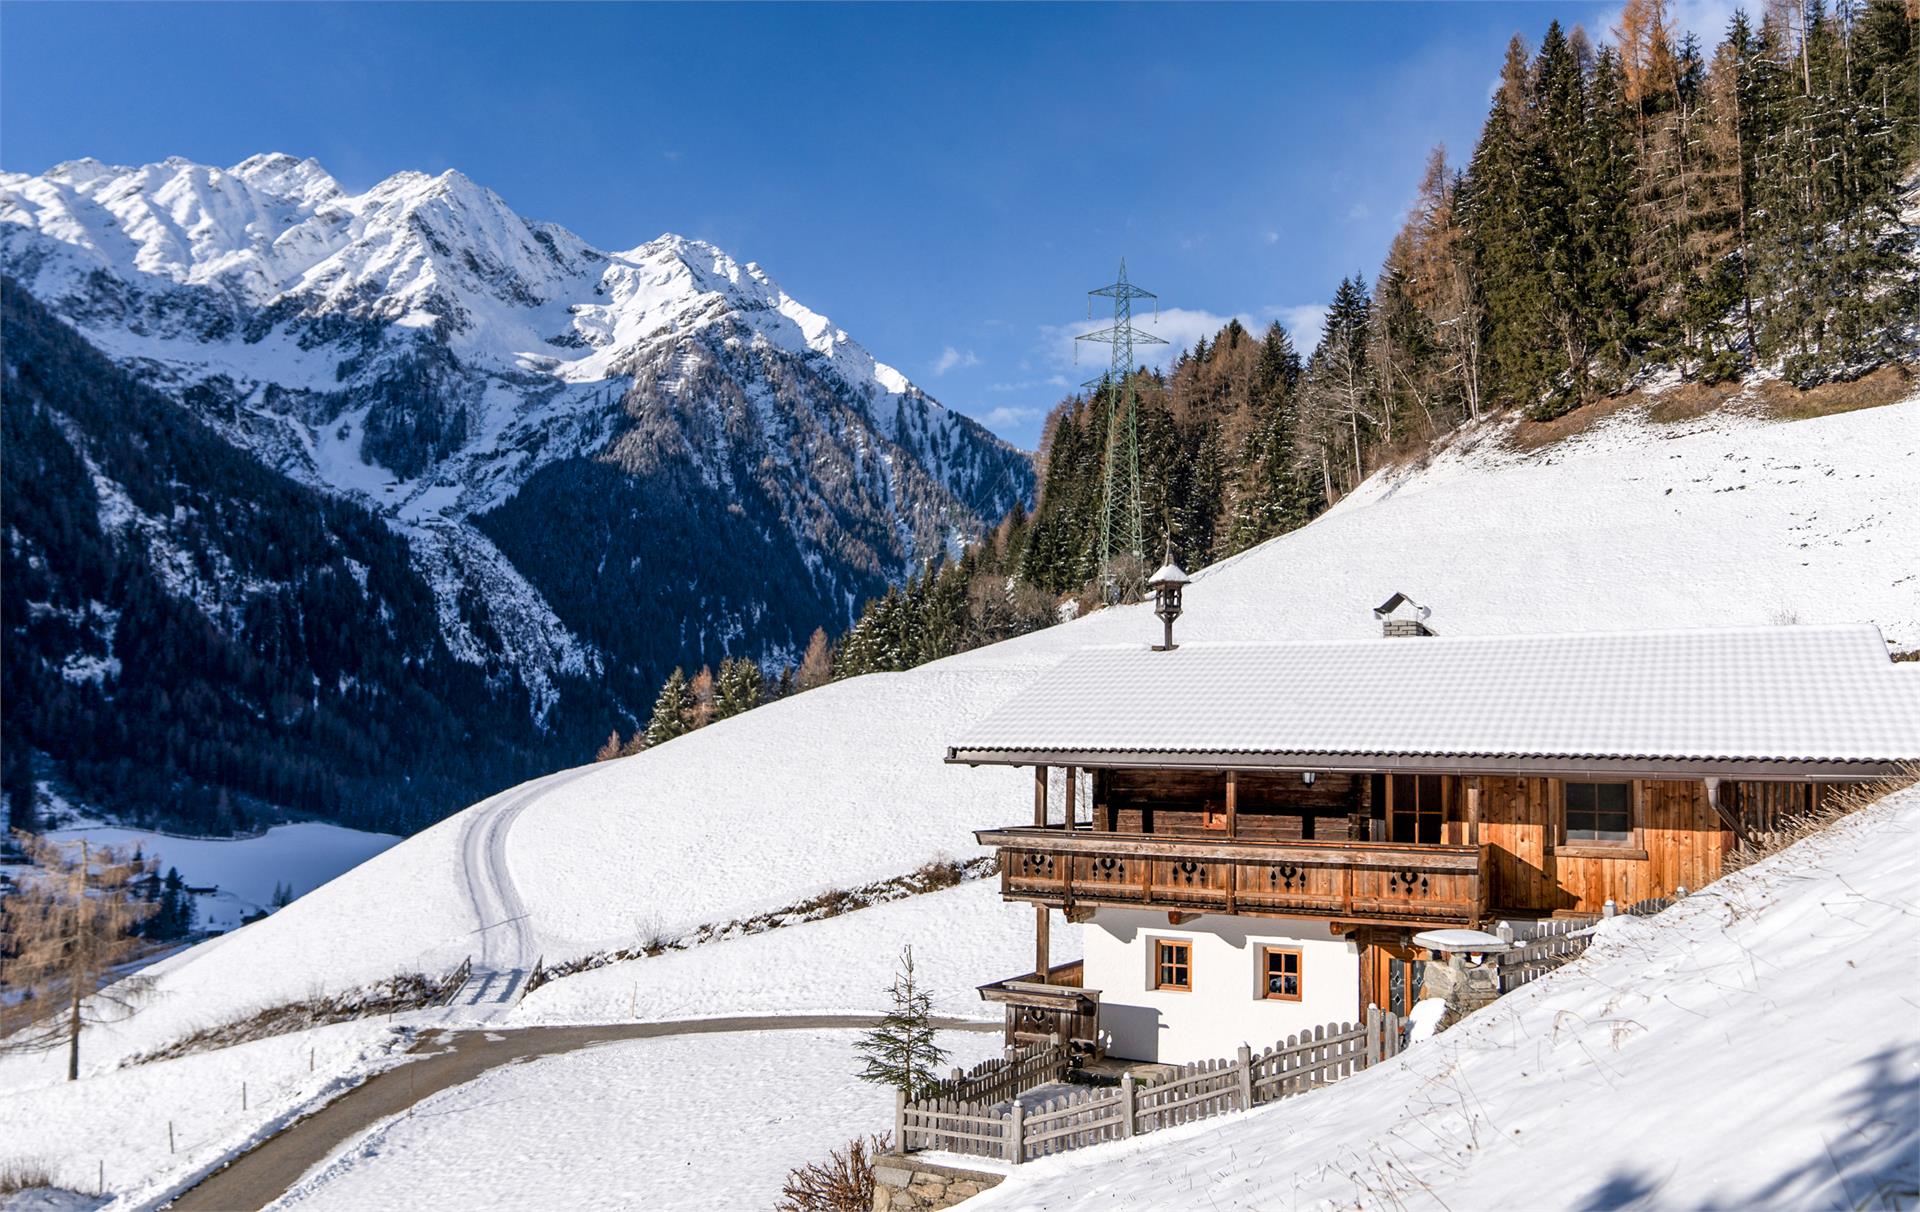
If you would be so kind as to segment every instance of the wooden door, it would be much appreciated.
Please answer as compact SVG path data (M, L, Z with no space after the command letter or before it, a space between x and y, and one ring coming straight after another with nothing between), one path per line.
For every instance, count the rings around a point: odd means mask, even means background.
M1404 932L1380 931L1372 934L1362 950L1361 1013L1370 1005L1405 1016L1419 999L1428 952L1412 945Z

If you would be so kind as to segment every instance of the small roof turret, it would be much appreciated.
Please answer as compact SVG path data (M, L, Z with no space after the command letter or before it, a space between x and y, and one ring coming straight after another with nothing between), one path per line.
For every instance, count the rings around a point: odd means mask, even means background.
M1166 562L1148 578L1149 587L1165 584L1172 585L1183 585L1190 582L1190 577L1169 557Z

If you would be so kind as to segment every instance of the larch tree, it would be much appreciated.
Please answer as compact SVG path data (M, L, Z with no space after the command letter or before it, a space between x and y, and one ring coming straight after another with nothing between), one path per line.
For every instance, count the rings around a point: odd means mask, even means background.
M137 955L142 946L138 928L158 907L141 893L155 866L152 861L84 841L61 843L23 833L17 840L32 864L0 907L0 1035L13 1048L45 1052L64 1046L68 1053L68 1080L78 1080L81 1036L86 1025L120 1020L132 1012L146 985L140 977L113 982L114 969Z
M832 648L824 628L816 628L812 634L799 666L795 682L796 690L803 691L813 689L825 684L832 679Z

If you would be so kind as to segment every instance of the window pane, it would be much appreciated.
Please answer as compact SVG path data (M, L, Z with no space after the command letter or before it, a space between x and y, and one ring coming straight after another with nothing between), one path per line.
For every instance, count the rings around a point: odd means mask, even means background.
M1570 783L1565 784L1566 800L1566 828L1568 841L1596 841L1623 842L1631 840L1630 785L1622 783Z
M1417 777L1417 789L1419 809L1423 814L1439 814L1442 809L1441 782L1439 776L1425 775Z
M1418 820L1417 841L1423 844L1437 844L1441 841L1442 825L1441 818L1436 814L1422 813Z

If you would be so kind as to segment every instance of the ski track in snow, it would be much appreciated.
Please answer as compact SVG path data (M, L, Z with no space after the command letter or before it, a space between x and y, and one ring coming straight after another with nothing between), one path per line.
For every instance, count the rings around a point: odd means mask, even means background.
M584 774L586 767L553 774L499 795L463 821L460 848L463 860L465 884L480 941L480 950L466 986L455 997L447 1018L468 1021L490 1021L507 1013L515 1003L538 957L530 919L530 912L512 876L508 845L514 824L530 805Z

